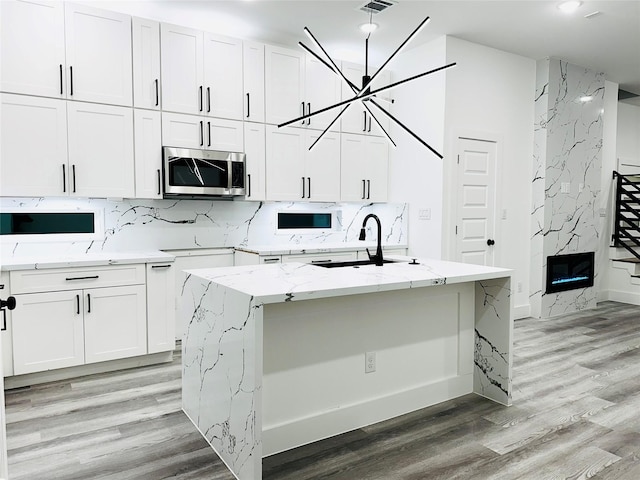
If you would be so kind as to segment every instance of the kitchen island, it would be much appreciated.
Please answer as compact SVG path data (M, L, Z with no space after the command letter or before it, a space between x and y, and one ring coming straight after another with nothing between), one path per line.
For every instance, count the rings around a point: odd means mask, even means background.
M512 327L511 270L432 260L419 260L415 266L407 261L376 266L329 268L299 263L192 270L186 272L181 306L187 327L183 343L183 409L208 442L240 480L260 480L263 457L473 392L508 406L511 401Z

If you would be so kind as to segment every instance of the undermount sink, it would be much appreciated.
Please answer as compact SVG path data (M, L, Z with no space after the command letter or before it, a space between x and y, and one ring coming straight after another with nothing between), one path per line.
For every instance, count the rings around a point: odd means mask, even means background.
M364 260L343 261L339 262L335 262L331 261L314 263L313 265L319 266L327 268L352 267L356 268L362 266L371 265L375 265L375 260L364 259ZM402 261L400 260L394 260L384 259L382 263L397 263Z

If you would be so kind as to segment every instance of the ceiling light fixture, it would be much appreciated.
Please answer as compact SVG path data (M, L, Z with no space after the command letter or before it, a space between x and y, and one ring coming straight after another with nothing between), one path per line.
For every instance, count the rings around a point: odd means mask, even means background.
M372 83L388 64L419 32L429 22L430 18L426 17L377 70L374 74L370 76L368 63L369 49L369 35L365 40L365 69L361 85L359 86L348 80L344 74L308 28L304 26L304 31L314 44L323 54L326 60L301 42L298 43L302 48L317 59L345 82L353 92L354 97L315 111L278 125L279 128L293 124L338 107L342 107L337 115L308 149L311 150L353 102L359 102L371 116L392 146L396 147L396 144L370 109L369 104L374 105L378 111L385 115L396 124L412 136L442 160L443 155L438 152L384 108L376 100L381 100L375 95L393 89L403 84L450 68L457 64L454 62L375 89L371 88Z
M370 33L374 31L378 28L378 24L374 23L364 23L359 26L360 30L365 33Z
M574 12L581 6L582 2L583 1L573 0L568 0L570 1L566 1L559 4L558 7L561 11L568 14Z

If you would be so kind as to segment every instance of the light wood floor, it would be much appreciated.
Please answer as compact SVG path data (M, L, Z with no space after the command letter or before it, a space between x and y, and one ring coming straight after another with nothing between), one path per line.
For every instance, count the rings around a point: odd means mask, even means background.
M342 480L495 479L593 479L640 480L640 307L605 301L595 310L548 320L523 319L515 323L515 362L513 407L502 407L473 394L263 460L265 479L291 480L320 479ZM10 480L177 479L230 480L234 478L206 445L180 409L180 356L173 363L81 378L6 392Z

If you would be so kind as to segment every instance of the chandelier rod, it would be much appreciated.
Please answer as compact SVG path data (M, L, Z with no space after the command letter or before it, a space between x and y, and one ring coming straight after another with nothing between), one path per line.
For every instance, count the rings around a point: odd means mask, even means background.
M305 25L304 30L306 34L311 38L314 43L330 61L333 67L332 69L335 73L340 75L344 81L348 84L351 82L347 79L331 57L322 46L309 29Z
M389 112L379 105L375 100L371 99L370 102L374 104L378 108L392 120L411 135L441 159L443 159L443 155L438 152L416 134L407 127L399 120Z
M337 75L339 75L330 64L323 59L311 49L301 42L298 44L306 51L315 57L319 61L322 63L334 73ZM351 88L358 92L360 91L358 87L352 82L343 75L343 78Z
M385 91L389 90L403 84L428 75L450 68L456 65L456 61L451 63L426 72L421 73L408 78L371 91L363 95L361 92L352 98L318 110L278 125L279 128L290 125L292 124L343 105L349 104L355 101L369 99L376 94Z

